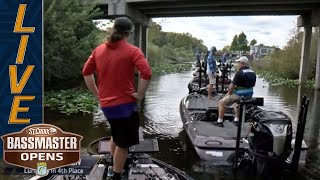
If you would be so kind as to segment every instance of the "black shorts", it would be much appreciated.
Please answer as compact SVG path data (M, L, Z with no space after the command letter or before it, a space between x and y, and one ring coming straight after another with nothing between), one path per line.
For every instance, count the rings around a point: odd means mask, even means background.
M138 112L134 112L131 116L127 118L115 119L108 119L109 123L111 127L111 133L113 141L117 146L123 148L127 148L133 145L138 144L139 144L139 127L140 121Z

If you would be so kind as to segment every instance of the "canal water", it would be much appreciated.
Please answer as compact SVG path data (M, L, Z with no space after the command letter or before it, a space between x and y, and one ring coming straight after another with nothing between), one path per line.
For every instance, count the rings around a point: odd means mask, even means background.
M170 74L153 77L145 98L140 104L141 125L144 129L144 138L157 138L159 143L160 152L153 154L153 156L170 164L184 171L197 180L233 179L231 168L218 166L200 161L190 144L182 125L179 112L179 104L182 98L188 94L187 85L191 79L192 75L191 71L180 73ZM320 92L314 92L296 88L272 86L259 77L256 84L254 97L264 97L265 101L264 109L282 111L291 117L295 128L296 127L298 114L297 105L297 100L298 94L307 94L310 99L308 118L305 133L305 139L310 148L308 151L306 165L302 166L299 175L294 178L299 179L319 179L320 175L320 156L319 137L320 115ZM86 153L86 146L92 141L103 136L110 135L110 131L104 117L100 112L93 115L74 115L68 116L47 111L45 113L45 122L59 126L63 130L80 134L85 138L82 141L82 152ZM245 173L240 173L238 179L252 179L253 177Z

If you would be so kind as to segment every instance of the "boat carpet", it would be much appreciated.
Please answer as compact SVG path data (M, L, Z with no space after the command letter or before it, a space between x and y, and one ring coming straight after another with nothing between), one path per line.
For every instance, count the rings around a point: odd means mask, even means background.
M224 122L224 127L220 127L216 126L213 125L213 122L203 121L196 121L198 122L193 122L194 127L196 132L200 135L210 137L219 137L230 140L236 140L237 134L237 128L239 128L232 123L233 122L228 121ZM243 127L242 128L241 137L245 137L248 134L250 125L249 123L244 123Z
M195 95L190 97L188 103L188 107L186 107L190 110L201 110L199 109L206 110L212 108L218 108L218 106L220 99L224 96L220 95L217 95L212 98L214 99L210 99L203 95Z

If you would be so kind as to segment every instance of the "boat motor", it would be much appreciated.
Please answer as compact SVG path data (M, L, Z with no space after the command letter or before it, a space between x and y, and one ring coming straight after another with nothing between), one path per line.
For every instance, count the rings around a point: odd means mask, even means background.
M282 168L286 165L286 161L289 156L291 152L292 129L292 125L290 117L285 114L281 112L273 111L257 110L259 111L254 112L252 120L251 132L248 138L251 152L254 156L259 174L263 174L267 172L272 169L277 169Z

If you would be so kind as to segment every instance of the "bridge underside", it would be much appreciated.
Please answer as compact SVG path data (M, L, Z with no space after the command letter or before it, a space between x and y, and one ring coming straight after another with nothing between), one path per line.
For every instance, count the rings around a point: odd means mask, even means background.
M169 17L192 16L227 16L250 15L290 15L305 14L309 12L315 7L320 7L320 1L314 0L299 1L299 0L289 2L284 0L259 1L245 0L219 0L215 1L209 0L200 0L196 1L186 0L171 1L165 0L161 1L145 0L140 1L132 0L127 0L128 5L132 6L133 8L137 9L149 17Z
M269 1L252 0L180 0L118 0L110 2L103 0L92 0L99 5L104 11L106 16L112 15L107 11L112 9L108 6L113 6L120 3L126 4L128 8L134 9L140 12L149 18L158 17L165 17L208 16L223 16L256 15L302 15L310 13L314 8L320 7L320 0L267 0Z

